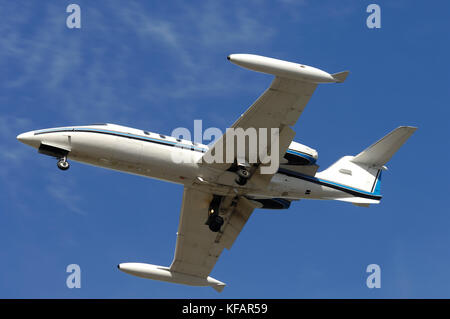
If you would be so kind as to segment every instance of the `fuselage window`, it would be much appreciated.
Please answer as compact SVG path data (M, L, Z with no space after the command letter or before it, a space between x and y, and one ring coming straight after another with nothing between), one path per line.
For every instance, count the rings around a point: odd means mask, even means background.
M166 138L166 136L161 134L159 136L164 139Z
M149 135L151 134L147 131L143 131L145 135Z

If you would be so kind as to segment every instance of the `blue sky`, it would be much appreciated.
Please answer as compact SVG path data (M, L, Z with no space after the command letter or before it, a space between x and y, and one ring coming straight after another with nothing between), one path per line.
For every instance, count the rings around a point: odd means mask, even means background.
M450 219L448 207L448 163L450 159L447 145L450 90L448 1L376 1L381 7L381 29L368 29L365 24L368 1L177 1L77 1L4 1L0 6L0 205L0 298L291 298L450 298ZM225 57L231 53L253 53L311 65L332 72L351 70L346 83L319 86L295 127L296 140L319 150L319 163L324 169L341 156L355 154L399 125L414 125L420 128L392 160L383 179L381 204L367 209L340 202L302 201L294 203L288 211L256 210L231 250L223 253L211 275L228 284L221 295L209 288L189 287L136 278L118 271L116 265L121 262L144 262L169 266L173 258L182 192L181 186L74 163L68 172L58 171L55 161L18 142L15 135L25 131L58 126L110 122L167 134L177 127L193 128L193 119L202 119L204 127L227 128L270 84L271 76L246 71L228 62ZM82 29L72 30L66 27L66 6L73 2L81 6ZM66 265L79 263L82 273L82 288L73 290L66 287ZM372 263L381 265L381 289L367 289L365 268Z

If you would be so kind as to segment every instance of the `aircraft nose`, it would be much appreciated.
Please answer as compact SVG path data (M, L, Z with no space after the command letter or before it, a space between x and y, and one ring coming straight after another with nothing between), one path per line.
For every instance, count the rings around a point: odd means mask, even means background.
M17 140L18 140L23 143L28 145L33 146L34 143L35 145L36 138L35 140L34 133L32 132L27 132L20 134L17 136Z
M26 133L22 133L17 136L17 140L19 140L19 141L24 143L28 140L30 139L30 134L31 136L30 132L24 132Z

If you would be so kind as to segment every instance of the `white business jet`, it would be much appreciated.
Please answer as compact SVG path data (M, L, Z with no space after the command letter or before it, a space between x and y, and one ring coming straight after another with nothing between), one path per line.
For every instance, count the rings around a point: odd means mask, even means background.
M37 149L40 153L58 158L57 166L62 170L68 170L70 160L181 184L184 188L183 198L173 263L168 267L139 263L120 263L117 268L127 273L141 277L194 286L210 286L220 293L226 284L209 276L224 248L230 249L255 208L270 209L287 209L294 200L305 199L338 200L362 206L379 203L381 199L380 190L381 172L386 169L385 165L417 128L404 125L397 128L356 156L345 156L325 170L318 172L317 151L293 141L295 133L291 127L295 124L319 83L341 83L346 79L348 72L332 74L309 66L248 54L232 54L227 59L241 67L276 76L270 86L230 128L237 129L259 128L278 129L278 148L271 149L271 144L266 145L267 154L278 154L276 170L269 174L262 172L269 164L259 156L255 162L248 161L250 154L224 161L206 162L204 158L219 152L228 153L226 140L231 138L228 131L210 147L190 141L113 124L100 124L52 128L27 132L17 136L18 140ZM175 163L173 158L189 157L194 160Z

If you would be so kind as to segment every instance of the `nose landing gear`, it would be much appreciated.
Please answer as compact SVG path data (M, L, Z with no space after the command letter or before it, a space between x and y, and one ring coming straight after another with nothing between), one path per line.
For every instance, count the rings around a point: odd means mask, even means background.
M69 169L70 165L68 161L67 162L67 158L65 155L64 157L59 159L57 163L57 167L62 170L64 171L68 169Z

